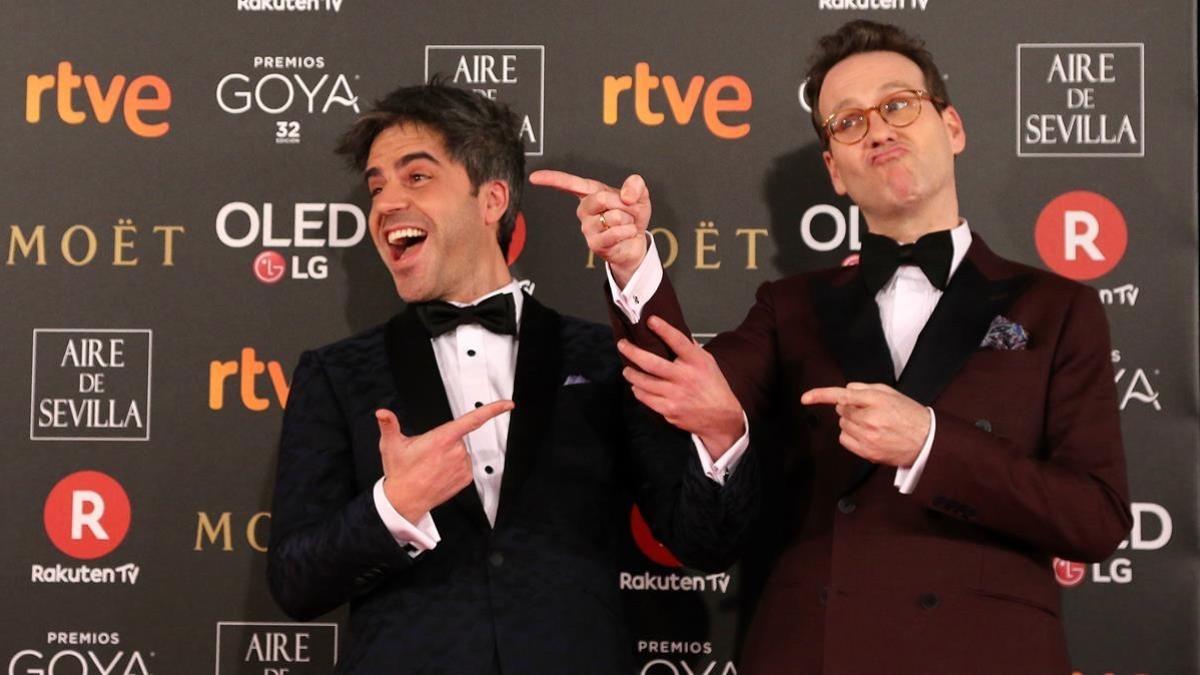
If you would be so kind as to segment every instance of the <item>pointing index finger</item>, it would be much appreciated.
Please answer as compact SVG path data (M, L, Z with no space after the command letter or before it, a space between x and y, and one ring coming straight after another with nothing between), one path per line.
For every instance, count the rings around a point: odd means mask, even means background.
M480 407L467 413L456 419L446 423L437 429L458 439L479 428L488 421L497 416L513 409L516 405L510 400L499 400Z
M605 190L613 189L598 181L555 170L538 170L530 174L529 179L531 184L553 188L573 195L580 198Z

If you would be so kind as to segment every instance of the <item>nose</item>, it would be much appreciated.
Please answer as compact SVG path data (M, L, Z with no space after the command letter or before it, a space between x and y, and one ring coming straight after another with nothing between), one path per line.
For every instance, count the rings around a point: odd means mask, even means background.
M877 109L873 108L867 111L866 115L869 123L867 134L864 140L868 147L875 147L895 140L895 129L883 119L882 115ZM876 119L871 118L871 114L875 114Z
M393 181L382 186L379 192L373 196L371 210L381 219L392 213L403 211L409 208L411 202L409 193L405 188Z

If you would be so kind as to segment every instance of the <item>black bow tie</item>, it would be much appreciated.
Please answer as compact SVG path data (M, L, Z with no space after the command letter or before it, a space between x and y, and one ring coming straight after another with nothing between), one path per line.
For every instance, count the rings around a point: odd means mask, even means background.
M954 250L951 230L941 230L921 236L915 243L902 245L887 237L870 233L864 235L860 257L863 278L871 294L877 293L892 277L900 265L918 265L932 285L940 290L944 290L947 284Z
M486 299L476 305L459 307L443 301L433 301L417 304L415 308L418 316L433 338L453 330L460 325L475 323L496 334L515 335L517 327L515 313L515 303L511 293L505 292Z

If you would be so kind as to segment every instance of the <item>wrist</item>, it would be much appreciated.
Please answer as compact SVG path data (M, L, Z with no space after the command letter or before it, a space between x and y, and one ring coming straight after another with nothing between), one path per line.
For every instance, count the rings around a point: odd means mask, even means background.
M727 451L744 435L745 431L743 419L740 412L735 416L731 416L720 425L710 430L697 434L713 460L717 460Z
M385 477L383 485L384 494L392 508L402 517L410 523L415 523L431 510L431 506L427 505L415 495L404 489L403 485L398 481L390 481Z

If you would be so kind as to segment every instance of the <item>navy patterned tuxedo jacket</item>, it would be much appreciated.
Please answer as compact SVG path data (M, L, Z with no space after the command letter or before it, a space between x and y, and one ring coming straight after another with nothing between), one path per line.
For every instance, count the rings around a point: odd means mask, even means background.
M615 562L628 529L630 502L635 498L657 536L688 564L705 570L728 566L749 506L736 486L722 488L705 477L690 439L631 399L609 328L560 315L526 296L520 330L512 416L495 528L490 527L473 483L431 512L442 538L436 547L413 559L396 543L376 512L371 489L382 473L375 409L386 406L395 412L406 435L419 434L452 419L428 334L410 307L385 325L301 356L295 373L283 423L268 564L269 587L281 607L296 619L309 620L349 602L351 637L336 672L371 674L434 673L450 675L488 673L498 664L503 675L560 673L632 673L634 651L624 626ZM736 471L738 481L754 478L751 463Z

